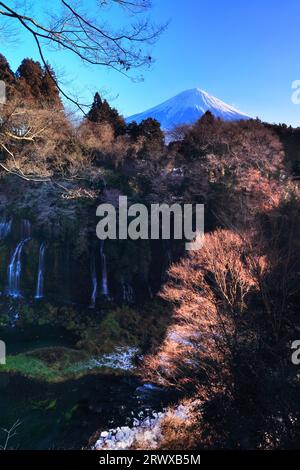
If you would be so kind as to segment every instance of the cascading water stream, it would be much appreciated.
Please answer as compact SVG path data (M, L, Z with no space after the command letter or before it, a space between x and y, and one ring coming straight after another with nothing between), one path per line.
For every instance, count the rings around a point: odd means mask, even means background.
M31 226L30 222L26 219L24 219L22 220L21 229L21 239L30 238L31 234Z
M134 303L134 292L132 286L124 281L122 281L123 297L123 301L127 303Z
M104 242L105 241L101 240L100 248L101 266L102 273L101 286L101 294L108 298L109 295L108 285L107 274L107 269L106 258L104 250Z
M0 223L0 240L1 240L7 237L10 233L11 232L12 220L6 221L7 220L2 220Z
M39 257L38 273L36 290L35 299L40 299L44 297L44 281L45 261L45 253L46 247L45 243L40 244Z
M26 243L30 240L31 236L31 226L29 221L23 218L21 225L21 241L17 245L12 255L8 268L8 295L16 298L21 296L20 287L20 283L22 266L21 261L21 257L23 248Z
M30 237L29 237L19 242L16 248L13 253L8 269L8 295L16 298L20 296L20 289L21 267L22 269L21 262L21 258L22 250L26 242L30 240Z
M150 299L153 299L154 295L153 296L153 292L150 284L148 282L147 287Z
M94 256L91 260L91 269L92 287L92 292L91 297L90 308L95 308L97 296L97 290L98 284L97 280L96 267L95 260Z

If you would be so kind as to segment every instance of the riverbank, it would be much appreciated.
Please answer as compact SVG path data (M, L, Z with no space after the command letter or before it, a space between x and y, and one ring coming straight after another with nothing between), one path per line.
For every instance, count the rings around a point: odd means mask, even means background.
M134 358L138 351L136 348L117 348L114 352L97 357L91 356L85 351L80 351L68 348L60 347L52 347L48 348L42 348L15 355L6 356L6 364L1 367L1 372L14 374L17 373L27 378L52 383L57 383L69 380L78 379L87 375L108 375L110 374L123 376L131 374L134 368Z

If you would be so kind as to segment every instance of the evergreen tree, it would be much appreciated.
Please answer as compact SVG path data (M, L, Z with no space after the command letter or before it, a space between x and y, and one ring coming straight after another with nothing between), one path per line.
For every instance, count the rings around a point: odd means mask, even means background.
M15 80L14 74L10 67L10 66L6 58L1 53L0 56L0 80L2 80L7 84L13 84Z
M32 59L26 58L22 62L18 69L16 74L17 80L17 88L23 99L28 100L39 107L43 107L46 105L57 106L61 107L62 105L59 94L59 91L55 82L55 74L49 63L46 67L42 67L38 61L33 61ZM52 75L53 79L50 75L49 70Z
M135 141L139 138L142 138L144 141L144 148L146 145L147 149L148 149L154 146L158 149L164 146L164 134L158 121L152 118L147 118L139 124L134 121L127 125L127 132L131 138Z
M110 106L106 99L102 101L99 93L96 92L90 111L88 112L87 119L92 122L97 123L106 123L110 124L113 128L116 136L120 135L125 133L126 127L123 117L119 115L118 111Z
M87 119L92 122L97 123L101 122L101 114L102 100L99 93L97 92L96 91L94 98L91 108L87 115Z
M54 71L49 64L47 64L47 68L48 69L44 68L41 83L41 92L46 103L50 105L57 106L61 107L62 105L61 100L59 95L59 91L55 82L56 77Z
M11 98L15 90L15 77L13 71L12 71L8 62L6 58L1 53L0 55L0 80L4 81L6 86L6 92L7 98Z
M213 123L215 120L215 118L213 114L208 109L199 120L201 122L204 124L213 124Z
M128 135L135 141L137 140L137 139L140 135L140 128L136 121L132 121L127 125L127 129L126 130Z
M148 118L144 120L139 124L139 130L138 132L139 136L143 137L148 141L154 142L158 144L163 145L164 143L164 134L162 130L161 129L160 123L155 119L151 118Z
M28 99L32 99L40 104L43 102L42 88L43 70L39 62L28 58L25 58L22 62L18 69L16 74L17 78L17 83L18 87L22 94L23 98Z

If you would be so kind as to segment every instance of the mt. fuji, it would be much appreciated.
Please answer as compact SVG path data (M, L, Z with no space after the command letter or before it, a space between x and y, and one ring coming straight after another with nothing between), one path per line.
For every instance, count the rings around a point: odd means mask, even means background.
M215 117L228 121L252 119L251 117L239 111L233 107L210 95L206 92L198 88L188 90L184 91L172 98L144 112L130 116L126 120L127 123L134 121L138 123L150 117L155 119L161 123L162 129L169 130L179 125L186 124L192 124L200 118L206 111L210 111Z

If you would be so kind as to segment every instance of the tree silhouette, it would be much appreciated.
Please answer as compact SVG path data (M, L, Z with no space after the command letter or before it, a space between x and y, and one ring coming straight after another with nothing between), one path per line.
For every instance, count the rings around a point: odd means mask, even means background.
M14 74L7 60L4 55L0 54L0 79L6 82L6 84L10 84L14 83L15 79Z
M111 125L116 135L120 135L124 133L126 128L125 123L123 117L119 115L118 111L110 106L107 100L102 100L99 93L96 92L91 108L87 115L87 120L91 122L100 124L101 123L107 123Z
M4 81L6 86L6 90L7 98L11 97L14 90L15 78L13 71L12 71L8 62L6 58L1 54L0 55L0 80Z
M31 103L39 107L42 107L50 105L55 106L61 106L61 103L59 95L59 91L55 83L50 76L47 70L41 66L40 62L27 58L23 60L16 73L16 87L20 94L21 100L31 101ZM55 77L55 73L49 64L46 64L48 68Z
M55 77L56 80L56 76L54 71L50 65L49 63L48 65L48 70L43 70L43 73L41 83L41 92L46 103L49 105L61 107L62 105L59 94L59 91L55 81L53 81L51 77ZM51 71L51 76L49 75L48 71L49 70Z
M58 81L47 64L46 50L49 46L58 50L62 50L72 53L81 59L84 63L111 68L125 75L133 69L139 69L152 64L152 58L143 46L154 44L165 26L155 27L144 15L151 6L151 2L147 0L106 0L95 3L95 20L90 20L83 10L83 3L74 5L72 1L60 0L61 6L61 11L59 15L54 14L47 22L37 16L28 16L16 2L15 8L5 2L0 2L0 18L6 21L11 20L12 28L16 26L29 32L37 48L43 65L51 78L57 85L62 95L78 106L83 111L83 106L90 106L81 104L62 89ZM103 17L103 9L109 5L123 7L123 13L127 11L138 14L139 20L116 29L106 22L97 20ZM26 12L35 5L33 1L26 2Z
M31 59L27 58L23 60L16 73L16 75L18 82L18 86L21 91L24 98L32 98L40 102L42 101L41 87L42 83L43 71L40 63Z

